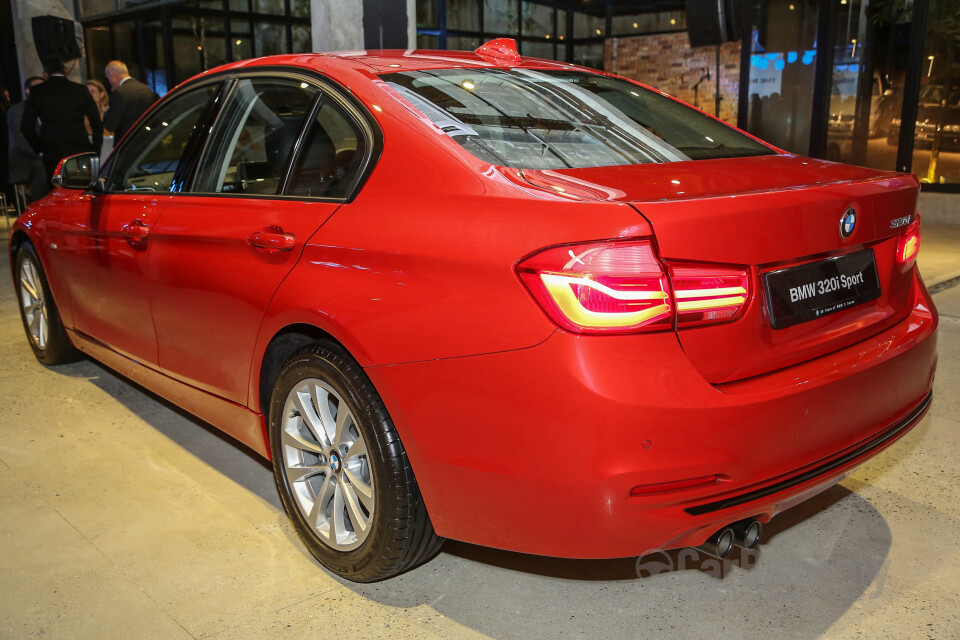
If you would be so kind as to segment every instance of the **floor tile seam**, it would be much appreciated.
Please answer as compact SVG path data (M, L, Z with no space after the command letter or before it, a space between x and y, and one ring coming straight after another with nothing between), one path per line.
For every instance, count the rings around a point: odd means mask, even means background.
M168 611L130 574L99 547L72 522L55 507L51 507L55 513L79 535L88 544L99 553L104 560L119 573L132 582L140 592L144 596L161 612L177 625L191 638L198 640L198 637L192 633L174 616Z
M314 593L304 598L269 611L255 617L228 626L214 632L199 636L198 640L209 640L234 629L237 629L254 622L260 620L309 601L337 591L347 590L343 585L339 585L320 592Z

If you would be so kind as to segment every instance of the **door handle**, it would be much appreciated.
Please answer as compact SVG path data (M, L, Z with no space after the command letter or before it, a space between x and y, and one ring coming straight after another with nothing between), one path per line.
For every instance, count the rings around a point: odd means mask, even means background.
M261 231L255 232L247 236L246 240L252 246L263 249L274 251L288 251L292 250L295 244L295 238L294 234L284 233L280 227L274 226L270 226Z
M149 234L151 228L141 220L137 219L123 226L121 232L129 239L136 241L143 241Z

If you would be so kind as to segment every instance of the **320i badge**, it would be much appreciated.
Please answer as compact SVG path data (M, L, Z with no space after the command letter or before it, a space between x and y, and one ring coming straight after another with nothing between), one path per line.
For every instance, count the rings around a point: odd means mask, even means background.
M269 459L284 508L307 549L333 572L355 581L382 580L429 560L447 538L534 554L579 558L626 557L689 545L718 556L761 542L762 522L824 489L911 430L929 408L936 361L937 312L915 266L920 237L914 176L824 162L783 152L647 86L589 69L519 56L512 40L496 40L473 51L375 51L266 57L223 66L184 82L155 104L126 135L102 167L94 154L65 158L56 173L56 189L14 223L10 244L14 278L28 341L40 362L57 365L85 353L213 424Z

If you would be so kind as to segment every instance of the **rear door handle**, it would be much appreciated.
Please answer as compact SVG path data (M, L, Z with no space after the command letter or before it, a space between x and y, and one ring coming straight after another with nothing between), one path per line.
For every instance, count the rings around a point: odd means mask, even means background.
M274 251L288 251L292 250L295 244L295 238L294 234L284 233L280 227L274 226L270 226L261 231L254 232L247 236L247 242L252 246L263 249Z
M121 232L129 239L136 241L143 241L149 234L151 228L141 220L137 219L123 226Z

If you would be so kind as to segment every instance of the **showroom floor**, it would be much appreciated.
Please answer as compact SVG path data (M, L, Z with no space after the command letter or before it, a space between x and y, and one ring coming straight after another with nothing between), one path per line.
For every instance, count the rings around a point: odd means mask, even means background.
M279 507L269 467L209 428L89 360L52 369L38 365L29 350L18 315L6 260L0 271L0 638L122 639L257 638L731 638L960 638L960 285L943 288L935 297L941 313L940 360L933 408L922 423L897 444L826 493L778 517L768 526L760 551L720 563L689 552L617 561L568 561L537 558L450 542L433 562L391 581L363 587L332 578L306 554ZM960 277L960 229L925 228L920 267L929 285Z

